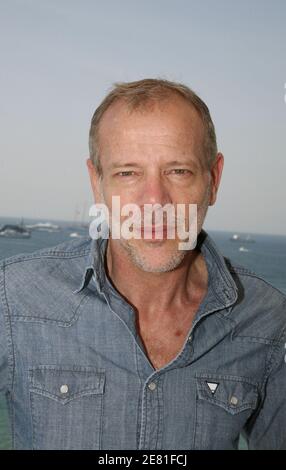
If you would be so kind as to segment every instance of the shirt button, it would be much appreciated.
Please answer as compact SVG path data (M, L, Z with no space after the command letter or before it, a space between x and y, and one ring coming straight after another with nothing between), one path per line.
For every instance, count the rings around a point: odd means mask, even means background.
M227 289L223 289L223 291L227 298L230 299L230 294Z
M60 392L61 394L65 394L67 393L69 389L68 390L68 385L65 384L60 387Z
M148 388L152 391L156 389L156 384L153 382L152 382L148 384Z
M235 406L238 404L238 398L236 396L232 396L230 400L230 403Z
M188 342L191 342L192 340L192 336L191 334L188 338Z

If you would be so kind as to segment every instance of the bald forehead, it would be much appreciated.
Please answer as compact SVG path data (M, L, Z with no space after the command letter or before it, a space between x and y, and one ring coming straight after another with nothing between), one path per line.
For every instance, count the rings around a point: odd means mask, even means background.
M194 138L194 133L199 141L203 138L204 130L203 124L200 115L193 105L182 98L173 94L160 101L148 101L135 107L134 109L121 99L116 100L105 112L101 119L99 127L99 145L101 139L106 137L110 138L115 137L118 132L122 135L130 136L136 132L137 136L146 132L145 126L148 125L148 132L151 136L153 128L154 135L158 136L158 132L163 136L165 136L174 130L178 136L189 134Z

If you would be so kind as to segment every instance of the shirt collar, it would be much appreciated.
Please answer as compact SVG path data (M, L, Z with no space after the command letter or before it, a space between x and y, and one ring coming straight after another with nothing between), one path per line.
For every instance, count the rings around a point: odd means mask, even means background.
M238 297L238 287L235 282L228 267L226 260L211 237L203 228L199 235L197 244L201 251L206 261L209 277L209 286L217 300L217 305L225 308L229 307L235 303Z
M226 308L232 305L237 299L237 291L238 289L226 263L225 259L208 233L202 228L197 240L197 247L202 253L206 261L208 270L209 278L208 284L216 300L217 306L221 308ZM88 286L93 274L97 290L100 294L106 285L107 277L105 263L105 255L108 240L103 237L98 239L92 239L90 243L90 251L79 288L73 293L79 293Z
M78 293L87 287L93 275L95 276L97 291L101 292L105 283L106 278L105 259L105 255L107 244L107 239L101 238L97 239L91 239L90 244L90 250L84 270L80 285L78 289L73 292Z

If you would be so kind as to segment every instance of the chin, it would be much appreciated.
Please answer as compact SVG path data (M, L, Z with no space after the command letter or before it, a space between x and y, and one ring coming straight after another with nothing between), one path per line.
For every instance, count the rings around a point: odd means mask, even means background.
M124 240L122 244L133 264L140 269L146 272L152 272L156 273L172 271L180 265L186 255L186 251L178 250L178 243L174 240L171 242L167 240L150 240L128 241Z

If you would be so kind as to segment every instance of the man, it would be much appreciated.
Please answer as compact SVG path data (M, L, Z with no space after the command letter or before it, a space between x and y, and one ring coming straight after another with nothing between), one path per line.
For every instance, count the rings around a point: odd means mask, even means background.
M215 203L223 167L223 155L217 152L215 130L207 107L199 97L186 86L164 80L147 79L135 82L116 85L95 112L90 129L90 158L87 162L95 201L111 209L114 196L119 196L121 205L136 204L143 213L146 205L196 205L198 241L194 249L179 250L179 237L168 238L168 221L162 220L159 240L155 235L158 223L153 221L132 228L149 237L104 237L69 242L30 254L8 258L1 265L0 366L1 387L7 395L12 423L14 448L22 449L237 449L240 433L244 434L251 449L286 449L285 352L286 297L249 270L235 266L220 254L212 239L202 228L208 206ZM120 214L120 224L127 218Z

